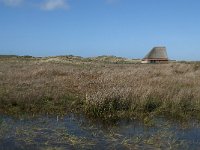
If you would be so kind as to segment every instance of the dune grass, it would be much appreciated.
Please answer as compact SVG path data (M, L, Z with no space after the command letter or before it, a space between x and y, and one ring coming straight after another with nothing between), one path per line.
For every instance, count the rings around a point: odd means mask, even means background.
M132 61L128 63L122 63L114 61L108 63L106 58L106 63L97 59L95 61L84 59L75 59L66 57L42 58L23 58L18 57L14 58L0 58L0 113L16 115L27 114L58 114L60 115L73 112L83 114L87 116L104 120L117 120L123 118L131 119L136 118L144 118L162 115L176 119L192 119L190 118L200 119L200 63L196 62L180 62L164 64L139 64Z

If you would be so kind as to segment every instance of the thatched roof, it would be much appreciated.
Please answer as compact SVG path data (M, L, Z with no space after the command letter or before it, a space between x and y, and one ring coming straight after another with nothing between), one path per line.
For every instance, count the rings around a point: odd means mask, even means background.
M155 47L143 58L146 59L168 59L167 52L165 47Z

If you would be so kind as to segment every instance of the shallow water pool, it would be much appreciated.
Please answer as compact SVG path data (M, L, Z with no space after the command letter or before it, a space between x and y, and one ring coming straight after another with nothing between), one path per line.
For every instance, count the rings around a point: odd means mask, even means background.
M82 116L76 116L72 114L67 116L61 117L54 116L26 117L20 119L2 115L0 117L0 149L5 150L21 150L25 149L34 150L49 150L56 149L60 150L69 149L109 149L166 149L199 149L200 145L200 126L195 120L187 124L179 123L161 118L155 119L153 126L149 127L138 121L129 121L125 120L119 121L114 124L106 123L106 124L99 121L94 121L90 119L87 119Z

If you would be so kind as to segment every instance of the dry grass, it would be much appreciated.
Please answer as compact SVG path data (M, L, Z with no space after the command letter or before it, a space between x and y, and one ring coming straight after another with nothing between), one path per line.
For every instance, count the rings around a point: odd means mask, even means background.
M28 113L36 114L41 113L61 114L69 112L77 112L87 114L88 116L97 117L104 119L118 119L123 117L132 118L144 116L166 115L175 118L189 118L191 117L200 118L200 63L174 63L153 65L132 63L128 64L112 63L106 63L95 61L79 59L67 58L59 58L49 58L0 58L0 112L11 114Z

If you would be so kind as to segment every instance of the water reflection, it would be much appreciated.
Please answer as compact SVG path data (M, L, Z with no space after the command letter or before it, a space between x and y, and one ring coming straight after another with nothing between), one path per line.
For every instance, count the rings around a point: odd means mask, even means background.
M81 116L74 116L73 114L63 117L44 116L35 118L24 118L18 119L7 116L0 116L0 149L7 149L12 150L21 149L49 149L47 150L56 149L60 150L65 149L153 149L157 148L166 149L198 149L200 146L200 130L198 122L193 121L185 127L185 123L183 124L166 120L161 118L157 119L154 126L148 127L138 121L120 121L115 124L105 124L99 121L94 121L90 119L87 119Z

